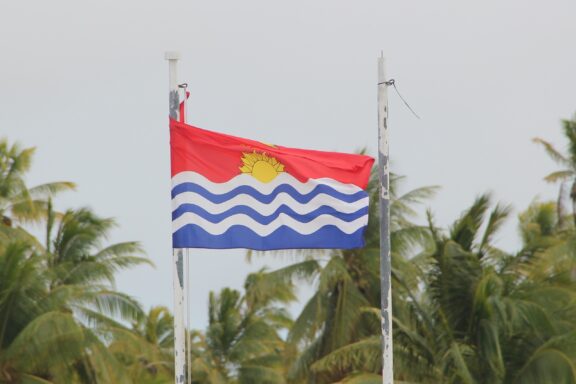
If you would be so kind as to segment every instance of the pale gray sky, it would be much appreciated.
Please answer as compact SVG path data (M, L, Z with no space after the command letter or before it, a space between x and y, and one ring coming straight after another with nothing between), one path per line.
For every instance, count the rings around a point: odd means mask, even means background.
M0 0L0 135L27 146L39 147L29 180L31 184L64 179L76 182L80 188L58 200L59 209L89 205L100 215L116 217L121 227L114 232L112 241L140 240L158 269L142 268L118 275L118 287L140 299L147 306L158 304L171 306L169 160L167 118L167 64L162 57L165 50L181 51L181 81L189 82L192 94L189 106L191 122L204 128L288 146L347 151L367 146L373 153L376 147L376 59L382 49L387 59L387 72L423 120L416 120L391 92L391 149L394 171L408 176L407 187L437 184L444 187L431 205L440 224L450 223L479 193L492 189L497 199L512 203L517 211L526 207L537 194L543 199L556 197L557 187L545 185L541 178L555 167L529 139L538 135L563 145L558 122L576 112L576 3L572 1L483 0L345 1L340 0L146 1ZM242 251L199 251L194 251L192 279L193 327L205 326L207 293L225 286L240 288L247 273L273 260L259 259L258 264L246 265ZM515 225L509 224L499 244L511 250L517 244Z

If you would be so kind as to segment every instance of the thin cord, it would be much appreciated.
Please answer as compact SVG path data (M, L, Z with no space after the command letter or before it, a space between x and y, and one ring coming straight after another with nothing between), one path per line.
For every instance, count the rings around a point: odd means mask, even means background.
M380 83L378 83L378 85L382 85L383 84L387 86L393 86L396 92L407 108L411 111L413 115L419 119L421 119L419 115L414 111L400 93L397 87L394 79L390 79L390 80Z

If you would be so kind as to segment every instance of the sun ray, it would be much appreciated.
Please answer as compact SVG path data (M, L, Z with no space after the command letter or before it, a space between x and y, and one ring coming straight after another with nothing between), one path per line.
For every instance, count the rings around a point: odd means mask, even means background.
M268 183L278 176L279 173L284 172L284 165L275 158L265 153L259 153L255 151L251 153L243 152L243 155L241 159L243 164L239 168L241 172L249 174L258 180L264 183Z

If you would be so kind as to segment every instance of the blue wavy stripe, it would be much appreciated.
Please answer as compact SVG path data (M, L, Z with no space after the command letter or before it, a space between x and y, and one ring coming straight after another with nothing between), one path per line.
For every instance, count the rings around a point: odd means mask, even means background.
M212 235L196 225L190 224L181 228L173 234L173 248L198 248L223 249L240 248L258 250L299 249L344 249L359 248L364 246L363 236L365 227L351 234L344 233L335 226L330 225L321 228L313 234L303 235L286 226L282 226L268 236L263 237L258 235L244 226L233 226L222 235Z
M322 206L306 214L299 214L289 207L285 205L281 205L275 212L267 216L261 214L252 208L247 206L236 206L226 211L219 214L212 214L197 205L189 204L181 204L172 214L172 219L174 220L183 214L189 212L194 213L203 218L213 223L218 223L230 216L238 214L244 214L252 218L259 223L264 224L268 224L279 217L281 213L285 214L292 217L298 221L304 223L308 223L320 215L325 214L331 215L344 221L349 222L368 214L368 206L364 207L353 213L343 213L329 206Z
M281 193L287 193L300 203L307 203L319 194L326 194L334 197L344 202L352 203L367 196L366 191L359 191L351 195L340 192L326 185L319 185L307 194L303 195L292 186L287 184L278 185L270 194L264 194L250 186L239 186L228 192L223 194L214 194L198 184L192 183L183 183L176 186L172 189L172 198L183 192L193 192L200 195L214 203L222 203L240 194L246 194L251 196L263 203L270 203Z

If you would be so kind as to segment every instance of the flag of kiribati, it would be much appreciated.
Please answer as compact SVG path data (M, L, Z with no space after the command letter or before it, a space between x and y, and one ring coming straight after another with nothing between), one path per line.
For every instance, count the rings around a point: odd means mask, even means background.
M368 222L368 195L365 191L374 159L369 156L288 148L204 130L171 119L170 123L171 141L173 248L243 248L259 250L318 248L330 248L349 249L363 246L363 234Z

